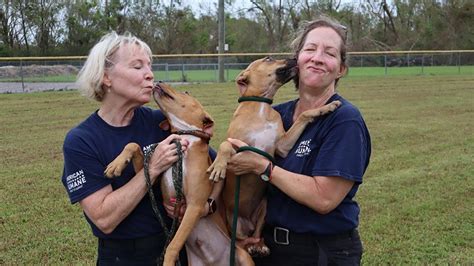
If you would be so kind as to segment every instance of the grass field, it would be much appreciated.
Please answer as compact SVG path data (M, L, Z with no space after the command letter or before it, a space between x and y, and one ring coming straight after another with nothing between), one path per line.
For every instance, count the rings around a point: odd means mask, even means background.
M362 262L366 265L442 265L453 264L470 265L474 263L474 75L445 75L435 76L348 77L341 81L339 92L358 106L363 113L372 136L373 151L370 165L357 197L362 210L360 228L365 250ZM95 265L96 243L78 205L70 205L60 179L62 168L62 142L67 131L96 109L97 104L82 97L75 91L0 95L0 147L1 153L0 186L0 265L47 265L68 264ZM233 83L219 84L199 84L180 87L189 91L200 100L216 121L216 133L211 143L214 148L222 141L230 118L237 103L237 92ZM277 95L276 102L292 99L297 95L290 86L285 86Z
M442 75L454 75L458 74L465 75L474 75L474 66L433 66L391 67L359 67L351 66L348 76L351 77L376 77L393 76ZM154 71L155 80L172 81L205 82L214 81L218 81L218 70L187 70L183 71L177 70L171 70L169 71ZM58 75L54 76L47 76L25 77L23 81L26 82L75 82L76 76L74 75ZM241 69L226 69L224 75L226 80L231 81L240 73ZM21 77L13 78L0 78L0 82L21 82Z

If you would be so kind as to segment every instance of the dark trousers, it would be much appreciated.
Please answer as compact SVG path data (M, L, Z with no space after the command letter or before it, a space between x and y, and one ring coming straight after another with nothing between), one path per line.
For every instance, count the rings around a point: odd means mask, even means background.
M355 229L349 232L333 235L321 236L309 234L297 234L283 228L270 228L266 227L263 233L265 242L272 252L268 257L258 258L253 258L257 266L289 266L305 266L316 265L320 266L331 265L360 265L363 250L362 245L358 231Z
M163 251L166 239L164 233L159 234L143 238L133 239L118 239L114 240L102 239L98 239L98 252L97 265L158 265L158 261ZM187 265L185 250L184 247L180 254L180 261L183 266Z

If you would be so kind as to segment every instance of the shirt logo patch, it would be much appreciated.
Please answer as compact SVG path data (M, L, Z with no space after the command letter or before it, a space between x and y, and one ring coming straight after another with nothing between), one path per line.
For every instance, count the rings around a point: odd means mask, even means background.
M295 152L295 154L297 157L301 157L306 156L310 154L311 150L309 146L311 139L307 140L305 140L300 142L298 147L297 148Z
M81 189L86 182L86 178L85 178L83 170L80 170L68 176L67 177L66 179L67 187L70 193L71 193L80 189Z

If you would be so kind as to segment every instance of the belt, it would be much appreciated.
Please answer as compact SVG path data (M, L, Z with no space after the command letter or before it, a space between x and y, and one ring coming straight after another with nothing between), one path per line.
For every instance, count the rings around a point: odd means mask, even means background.
M336 234L321 235L317 234L307 233L298 233L292 232L288 229L281 227L268 227L268 226L264 228L264 233L272 239L276 244L283 245L287 245L300 243L302 244L311 242L312 244L316 241L320 242L327 241L333 241L352 237L358 233L356 228L349 231Z
M149 248L155 246L159 243L163 243L166 239L163 233L141 238L131 239L105 239L99 238L99 246L105 248L127 250L144 249Z

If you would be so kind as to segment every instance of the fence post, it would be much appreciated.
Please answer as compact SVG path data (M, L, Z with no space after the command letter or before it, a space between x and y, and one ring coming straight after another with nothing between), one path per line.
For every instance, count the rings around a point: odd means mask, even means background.
M20 60L20 71L21 81L22 87L22 91L25 92L24 80L23 65L23 60Z
M231 80L229 78L229 68L225 68L226 72L226 81L227 81Z
M422 55L422 63L421 61L422 64L421 69L421 73L424 74L424 57L426 56Z
M186 76L185 75L185 65L183 61L182 66L182 82L186 82L187 80Z
M385 75L387 75L387 55L384 55L384 67Z
M458 53L458 58L457 62L458 66L458 74L461 74L461 56L459 51Z

